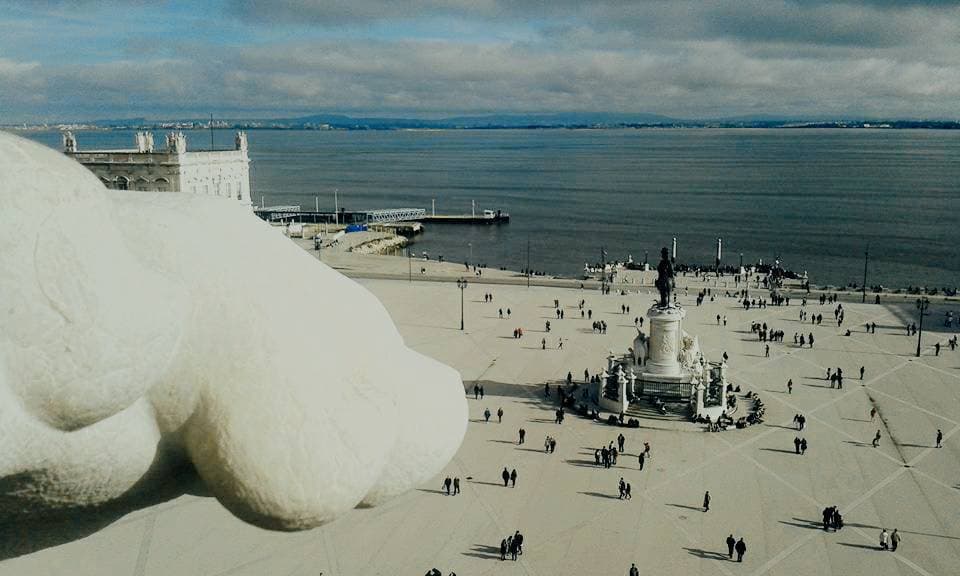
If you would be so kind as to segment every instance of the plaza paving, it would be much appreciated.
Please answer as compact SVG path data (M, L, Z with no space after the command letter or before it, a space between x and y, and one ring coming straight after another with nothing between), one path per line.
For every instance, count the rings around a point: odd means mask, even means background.
M766 405L765 424L716 434L674 420L644 419L639 429L616 428L569 415L561 426L553 423L554 404L543 398L543 383L599 371L608 352L623 353L635 334L633 319L653 303L650 293L602 296L594 290L472 284L465 291L466 331L459 331L461 292L451 283L368 279L359 281L382 300L411 347L458 368L469 391L470 423L463 445L450 465L432 482L381 507L356 511L319 530L291 534L266 532L237 521L186 475L178 484L144 505L27 527L5 527L0 574L420 575L433 567L462 576L494 574L575 575L625 574L633 561L643 574L957 574L960 566L960 353L945 348L937 358L930 346L948 334L925 331L923 357L913 358L917 338L904 335L903 323L916 320L913 306L847 304L844 328L837 328L830 305L807 305L811 314L823 313L823 325L800 324L798 298L790 306L745 311L728 297L694 307L694 288L680 302L689 311L683 328L697 336L711 361L728 352L731 382L758 393ZM623 431L627 451L611 470L593 465L593 452ZM748 326L759 321L786 332L788 342L772 345L769 359ZM518 562L499 561L499 541L517 529L524 534L524 553ZM819 526L821 509L837 504L847 524L841 532L823 532ZM748 548L743 564L727 560L724 540L729 533L745 538ZM606 335L594 334L575 306L580 298L610 327ZM897 553L877 551L879 531L898 529L903 539ZM461 478L463 494L450 498L439 491L444 476ZM799 349L791 343L793 332L815 333L816 347ZM826 368L844 368L844 390L830 389ZM653 459L639 472L636 455L644 440L651 443ZM503 488L499 475L504 466L518 470L517 488ZM617 499L619 477L632 484L633 500ZM800 434L811 446L804 456L793 454L793 438ZM483 410L505 410L504 423L483 422ZM797 434L791 423L796 412L807 416L806 430ZM546 434L559 441L554 455L542 452ZM556 320L552 302L559 298L567 318ZM945 434L944 449L932 448L938 427ZM713 497L709 513L699 508L706 489ZM474 400L473 383L483 383L487 397ZM927 325L940 324L943 308L934 308ZM883 435L878 449L869 445L877 428ZM527 443L516 445L518 428L527 430ZM877 334L865 333L865 322L877 322ZM511 309L511 319L499 319L498 308ZM727 327L716 325L716 314L727 315ZM511 337L516 327L525 329L522 340ZM862 384L856 377L861 364L867 368ZM793 378L794 393L787 395L786 379ZM494 303L482 303L486 291L494 294ZM619 314L621 303L632 307L629 315ZM552 332L544 334L544 321L551 320ZM871 406L880 412L871 423Z

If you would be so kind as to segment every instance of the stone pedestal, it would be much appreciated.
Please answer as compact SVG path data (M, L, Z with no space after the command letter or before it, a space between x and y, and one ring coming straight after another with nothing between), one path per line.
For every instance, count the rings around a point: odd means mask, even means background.
M647 314L650 325L650 334L645 368L644 373L656 376L671 376L675 377L681 375L681 366L679 361L681 350L682 331L681 324L686 312L681 308L672 306L665 308L654 306L648 310Z

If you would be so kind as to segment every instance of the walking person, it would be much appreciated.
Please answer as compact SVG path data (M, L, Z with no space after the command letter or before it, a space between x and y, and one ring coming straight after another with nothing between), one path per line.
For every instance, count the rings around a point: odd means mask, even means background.
M510 474L511 487L515 487L518 476L517 471L513 469Z
M504 413L502 408L498 408L497 414L498 418L498 423L502 423L502 417Z
M896 551L899 545L900 540L900 536L897 529L894 529L890 536L891 549L892 553Z
M936 439L936 445L935 443L936 448L941 448L942 446L943 432L939 429L937 430Z
M874 438L873 437L872 446L874 447L878 447L881 436L880 430L878 429Z
M458 495L460 492L460 481L459 477L455 477L453 481L453 495Z
M501 541L500 548L500 557L501 561L505 561L508 548L507 542L506 538Z
M731 533L726 540L726 544L728 548L728 555L731 560L733 559L736 541L733 535Z
M792 379L788 379L787 385L788 393L788 394L792 394L792 392L793 384Z
M452 486L452 481L450 477L446 477L443 483L443 486L446 492L446 495L450 496L451 484Z
M795 451L799 456L800 452L801 441L799 437L795 437L794 443L795 447Z
M510 479L510 473L506 467L502 470L501 476L502 478L504 483L504 487L507 487Z
M645 460L645 453L641 452L638 457L639 465L639 470L643 471Z
M639 571L635 564L636 563L632 563L628 573L628 576L639 576Z
M860 378L861 382L864 378L865 368L865 366L861 366L859 371L860 375Z
M706 491L704 496L703 505L703 511L705 512L709 511L709 507L711 499L709 491Z
M888 541L888 534L884 527L881 532L879 538L879 544L881 550L889 550Z
M800 451L801 455L805 454L805 452L807 449L807 442L805 438L801 439L800 447Z
M518 444L523 444L525 440L525 433L526 433L525 429L521 428L519 430L519 439Z
M743 557L747 549L746 545L742 536L738 541L735 546L735 550L737 553L737 562L742 562Z
M484 414L485 422L489 422L490 416L491 418L491 413L488 408L486 410L485 408Z

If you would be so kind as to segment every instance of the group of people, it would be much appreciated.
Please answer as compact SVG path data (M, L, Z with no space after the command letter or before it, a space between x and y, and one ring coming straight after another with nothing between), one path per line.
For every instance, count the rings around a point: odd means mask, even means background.
M460 480L458 476L452 479L450 477L446 477L443 483L443 486L448 496L453 495L458 495L460 492ZM451 486L452 488L452 495L451 492Z
M806 438L795 437L794 441L795 449L796 454L803 455L806 451L808 446Z
M607 323L602 320L598 321L594 321L592 324L592 329L594 333L605 334L607 333Z
M628 500L632 499L631 485L625 481L622 476L619 481L619 498L622 500Z
M806 417L799 413L794 416L793 420L794 424L797 428L797 430L804 430L805 426Z
M737 562L742 562L743 557L747 549L746 545L742 536L738 541L731 533L726 540L728 551L728 557L732 560L735 551L737 555Z
M822 512L822 525L824 531L828 531L831 529L838 532L843 526L843 518L837 506L826 507Z
M485 408L484 414L485 422L489 422L491 415L489 408ZM498 408L497 415L498 419L498 423L502 423L502 419L504 412L502 408Z
M555 452L556 444L557 444L556 439L551 436L547 435L545 439L544 445L546 453L551 453Z
M516 562L518 555L523 555L522 547L524 538L522 534L517 530L514 535L508 537L503 539L500 544L500 557L501 561L505 560L508 553L510 554L512 560Z

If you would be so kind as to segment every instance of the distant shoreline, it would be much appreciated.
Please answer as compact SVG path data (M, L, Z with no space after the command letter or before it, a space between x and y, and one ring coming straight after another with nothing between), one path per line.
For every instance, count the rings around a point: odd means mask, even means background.
M816 122L777 121L709 122L639 123L547 123L469 125L419 123L413 122L380 123L288 124L281 122L237 121L216 122L212 130L289 131L474 131L501 130L629 130L794 129L875 130L960 130L960 121L892 121L838 121ZM207 123L185 121L181 122L164 122L122 125L105 125L82 123L31 124L0 125L0 130L15 132L46 132L70 130L77 131L98 131L102 132L144 130L154 131L167 130L211 130Z

